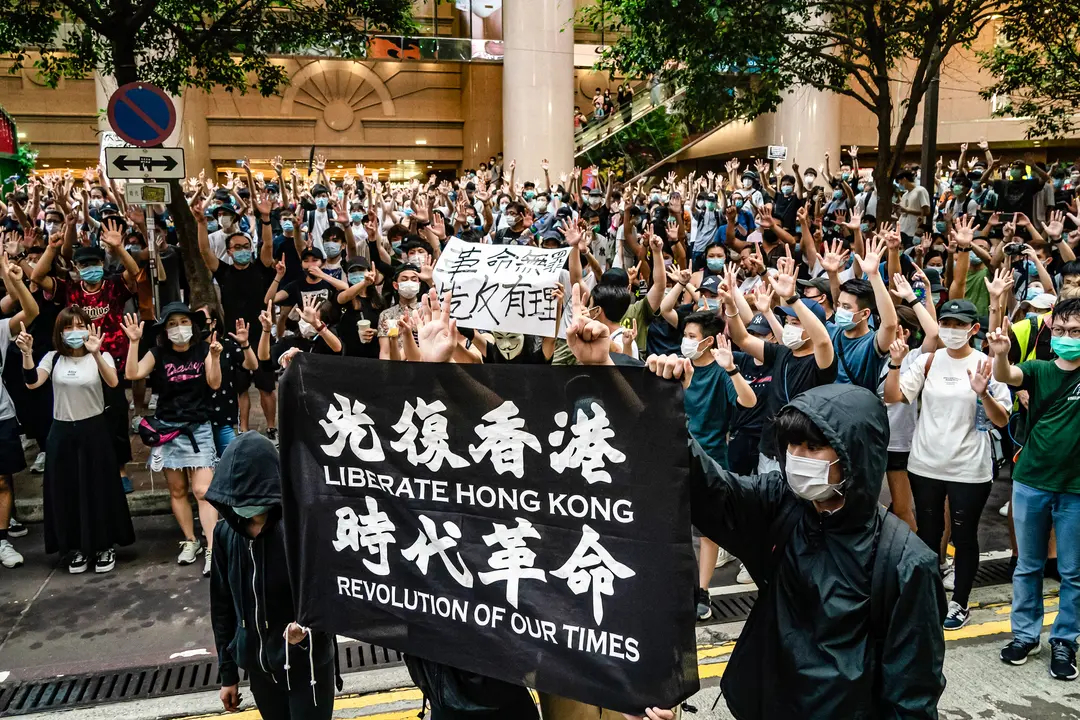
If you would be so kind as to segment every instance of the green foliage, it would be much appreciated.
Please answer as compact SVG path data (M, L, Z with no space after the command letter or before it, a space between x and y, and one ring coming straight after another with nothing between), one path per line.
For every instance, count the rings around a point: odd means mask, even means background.
M991 50L981 53L980 58L984 66L998 81L981 92L985 99L997 98L996 115L1029 118L1027 137L1058 137L1077 129L1072 115L1080 111L1080 37L1077 29L1080 24L1080 1L1065 0L1049 6L1033 3L1021 3L1015 12L1003 18L998 31L999 39Z
M323 50L344 57L364 57L369 32L410 33L414 28L411 0L159 0L0 0L0 52L14 56L13 73L28 63L30 50L42 53L34 62L49 85L55 86L62 77L82 77L97 68L123 82L137 80L151 82L174 94L189 86L209 90L216 86L232 91L256 90L268 96L288 83L284 67L271 61L271 57L308 49Z
M17 147L16 159L18 170L18 174L24 181L30 177L31 173L35 167L37 158L39 154L37 150L35 150L28 144L19 144Z

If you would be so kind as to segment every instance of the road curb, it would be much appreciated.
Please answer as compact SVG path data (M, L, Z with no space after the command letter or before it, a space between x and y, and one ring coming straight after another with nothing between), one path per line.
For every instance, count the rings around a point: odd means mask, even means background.
M140 490L126 495L131 516L141 516L171 513L170 493L166 490ZM40 523L44 520L43 500L40 496L22 499L17 498L15 504L15 514L22 523Z

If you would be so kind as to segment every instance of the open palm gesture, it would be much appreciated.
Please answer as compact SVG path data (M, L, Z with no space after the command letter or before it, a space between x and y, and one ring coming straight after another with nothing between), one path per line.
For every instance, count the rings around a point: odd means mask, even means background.
M84 342L84 348L91 354L99 352L101 347L103 338L102 333L98 326L90 325L88 329L88 335Z

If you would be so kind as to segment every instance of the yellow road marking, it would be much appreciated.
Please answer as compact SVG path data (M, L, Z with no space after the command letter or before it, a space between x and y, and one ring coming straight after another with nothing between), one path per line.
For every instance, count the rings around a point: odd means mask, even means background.
M422 698L421 690L414 688L401 688L364 695L351 694L338 697L335 701L335 711L368 708L399 702L419 702ZM725 672L735 641L715 645L709 644L699 646L697 651L699 679L719 679ZM947 642L1011 633L1011 620L1005 619L969 625L955 631L944 631ZM354 715L350 717L366 720L412 720L416 715L416 707L368 715ZM187 717L182 720L201 720L207 718L227 717L231 720L260 720L261 716L255 708L234 714L215 713ZM1057 610L1044 613L1043 626L1051 626L1057 617ZM1047 597L1044 602L1047 609L1058 605L1058 597ZM993 609L996 615L1008 615L1011 609L1006 606Z

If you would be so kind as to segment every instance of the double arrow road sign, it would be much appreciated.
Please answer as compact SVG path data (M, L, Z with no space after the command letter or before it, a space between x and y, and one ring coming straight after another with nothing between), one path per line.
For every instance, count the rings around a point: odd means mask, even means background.
M118 179L153 179L158 180L183 179L185 170L183 148L136 148L114 147L105 149L107 176Z

